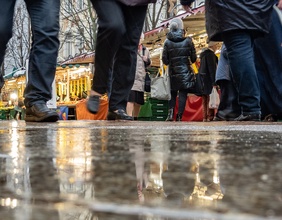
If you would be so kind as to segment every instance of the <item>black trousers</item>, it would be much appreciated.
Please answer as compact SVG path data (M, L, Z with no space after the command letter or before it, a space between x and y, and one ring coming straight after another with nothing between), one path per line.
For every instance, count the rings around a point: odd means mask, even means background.
M140 6L132 7L124 5L116 1L92 0L91 1L98 16L98 29L95 56L95 71L93 81L92 90L102 94L110 91L109 110L113 111L118 109L122 109L126 110L127 99L134 82L137 56L137 49L143 27L147 9L147 6ZM108 83L112 73L112 80L110 84L110 88L108 88Z
M171 90L171 100L169 102L169 107L170 109L174 109L175 108L177 95L177 93L179 97L178 98L178 114L181 115L183 114L185 109L187 98L188 90L179 90L179 94L178 91Z
M52 98L51 86L55 76L59 43L58 35L60 27L59 26L59 19L60 1L56 0L25 0L26 6L30 17L32 34L32 47L30 53L29 61L28 82L25 91L25 105L29 107L36 103L45 103ZM1 0L0 15L0 66L3 62L6 48L9 40L12 36L13 18L16 0Z

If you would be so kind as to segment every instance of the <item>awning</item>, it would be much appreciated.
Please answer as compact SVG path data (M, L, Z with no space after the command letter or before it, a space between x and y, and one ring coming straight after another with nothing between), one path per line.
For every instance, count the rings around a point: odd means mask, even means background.
M179 18L183 20L184 20L184 25L186 28L188 24L188 33L189 34L193 34L195 28L198 29L199 25L201 29L204 28L205 22L205 17L203 13L205 12L205 7L204 5L194 9L190 12L186 12L179 15L173 17L162 22L161 23L159 26L152 30L148 31L144 33L145 39L158 34L159 33L167 29L171 21L175 18ZM187 19L187 23L186 21Z
M87 53L81 54L79 55L62 62L61 64L60 62L60 66L71 64L77 64L94 63L94 61L95 53L93 52L89 52Z
M4 79L9 79L14 77L18 77L24 75L25 75L26 70L22 68L18 68L20 69L16 69L14 70L10 73L4 75Z

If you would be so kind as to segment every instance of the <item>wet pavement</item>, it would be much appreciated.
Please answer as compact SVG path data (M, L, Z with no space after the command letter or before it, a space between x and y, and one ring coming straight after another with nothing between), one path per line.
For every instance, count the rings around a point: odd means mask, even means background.
M262 219L282 219L282 123L246 122L149 122L142 121L122 122L94 121L61 121L57 123L26 123L22 121L0 121L0 220L7 220L110 220L164 220L185 219L189 220Z

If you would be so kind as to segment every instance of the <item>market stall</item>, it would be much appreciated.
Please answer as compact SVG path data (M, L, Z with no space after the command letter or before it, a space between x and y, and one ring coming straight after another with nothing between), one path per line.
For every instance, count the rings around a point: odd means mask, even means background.
M94 53L85 53L72 58L67 60L63 62L57 67L56 74L56 79L55 77L57 92L57 102L58 112L61 120L87 120L85 119L101 120L106 119L107 109L107 97L104 97L101 103L101 109L98 114L92 114L87 111L86 106L86 99L91 89L94 67Z

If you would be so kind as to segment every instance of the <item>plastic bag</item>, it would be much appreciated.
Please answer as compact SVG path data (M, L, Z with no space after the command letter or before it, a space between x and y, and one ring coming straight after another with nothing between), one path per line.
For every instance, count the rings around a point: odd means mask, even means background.
M220 99L219 95L217 91L216 87L213 87L212 92L210 95L209 106L210 109L217 109L219 105Z

